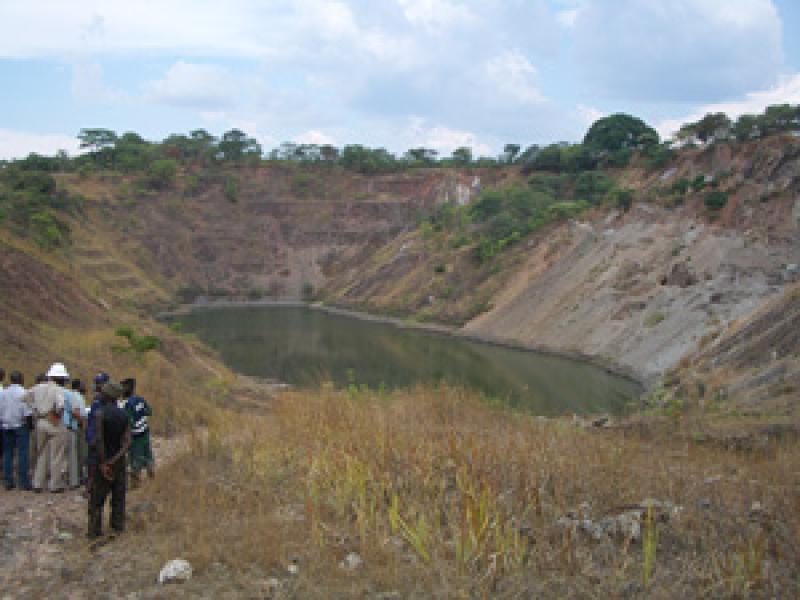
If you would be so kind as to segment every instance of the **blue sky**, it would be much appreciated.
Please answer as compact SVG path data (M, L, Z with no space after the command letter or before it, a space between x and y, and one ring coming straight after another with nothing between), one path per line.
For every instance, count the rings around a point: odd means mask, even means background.
M605 114L624 111L642 117L666 136L681 123L715 109L735 115L783 102L800 103L800 3L796 0L260 0L84 0L0 0L0 158L23 156L30 152L77 151L76 133L84 126L136 132L151 140L201 127L217 135L235 126L254 136L268 149L284 141L382 146L400 152L415 146L432 147L447 155L457 146L471 146L477 154L497 154L507 141L523 144L579 140L592 121Z

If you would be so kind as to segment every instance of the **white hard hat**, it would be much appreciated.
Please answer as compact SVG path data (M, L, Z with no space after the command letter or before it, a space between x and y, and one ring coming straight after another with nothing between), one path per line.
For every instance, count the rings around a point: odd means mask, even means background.
M47 374L47 378L61 378L68 379L69 375L63 363L54 363L50 368Z

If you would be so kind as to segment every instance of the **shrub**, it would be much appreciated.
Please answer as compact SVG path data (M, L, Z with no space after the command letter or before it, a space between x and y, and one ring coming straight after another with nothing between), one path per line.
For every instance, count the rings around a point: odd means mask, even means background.
M317 178L311 173L300 172L294 175L291 186L292 192L296 195L302 197L307 196L317 182Z
M226 198L232 203L238 202L239 190L239 184L238 180L234 177L229 175L225 178L223 186L223 191Z
M132 328L128 326L123 326L116 329L115 334L119 337L126 339L128 342L128 346L113 345L111 350L115 353L119 353L134 352L137 358L141 358L148 352L160 348L161 344L161 339L151 335L137 336Z
M597 171L587 171L580 174L576 179L574 191L576 196L581 199L584 199L592 203L598 202L613 188L613 181L604 173Z
M691 186L692 190L696 192L702 190L706 185L706 180L704 174L699 174L691 181Z
M681 195L685 195L688 191L691 184L688 179L684 177L676 181L672 184L671 191L675 194Z
M708 209L716 211L722 209L726 205L728 198L727 194L718 190L713 190L706 193L704 199L704 204Z
M177 173L177 162L171 159L162 159L154 161L150 166L147 175L147 183L150 188L155 189L164 189L172 185Z

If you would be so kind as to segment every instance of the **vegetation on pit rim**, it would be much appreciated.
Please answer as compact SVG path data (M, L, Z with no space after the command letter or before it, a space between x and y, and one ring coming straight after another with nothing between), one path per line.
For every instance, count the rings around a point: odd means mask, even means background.
M454 203L442 204L421 225L423 238L439 232L451 236L450 247L455 248L470 245L475 247L475 255L479 262L487 262L505 249L515 244L525 237L551 223L577 217L592 207L604 203L627 210L632 203L633 191L617 187L612 177L602 171L588 171L578 174L553 174L541 173L530 177L526 185L516 183L499 189L486 189L470 206L460 206Z
M640 119L626 114L614 114L594 122L580 144L552 144L548 146L506 144L501 156L473 158L470 148L456 148L450 157L441 158L434 149L411 148L401 158L382 148L370 148L355 144L340 149L330 145L285 143L265 155L268 162L320 165L367 174L379 174L426 167L483 167L519 165L524 173L540 172L537 181L531 180L529 188L488 191L480 201L506 205L492 215L481 209L467 216L484 225L466 235L459 228L459 245L476 244L476 256L483 262L549 222L575 216L603 199L626 210L634 200L631 190L615 188L611 176L598 170L625 166L637 154L648 168L663 168L675 155L670 142L661 143L657 133ZM255 166L265 161L259 142L236 128L217 138L201 128L186 135L174 134L155 144L130 131L121 135L104 128L83 128L78 136L86 153L72 158L62 151L52 158L34 154L17 161L0 161L0 223L9 222L43 248L54 249L69 242L69 216L82 208L82 198L58 189L51 172L74 172L86 178L96 171L121 173L134 176L119 187L126 195L142 197L174 187L180 175L185 196L193 196L217 184L230 203L239 201L240 179L222 170L224 165ZM760 115L743 115L735 123L722 113L710 114L695 123L685 124L675 139L686 146L725 141L745 141L783 132L800 130L800 106L784 105L770 106ZM305 196L320 185L312 174L297 173L291 185L295 195ZM669 191L680 201L688 188L700 192L708 183L701 173L693 182L677 181ZM728 198L718 189L705 196L706 207L718 211ZM546 172L567 180L567 193L563 194L564 182L546 178ZM434 226L451 216L444 214L434 218ZM463 225L465 216L457 216Z
M70 227L66 217L78 214L83 206L83 197L70 194L57 186L55 179L49 173L28 169L23 166L14 165L0 170L0 224L7 221L15 232L31 238L41 247L51 249L64 245L69 241Z

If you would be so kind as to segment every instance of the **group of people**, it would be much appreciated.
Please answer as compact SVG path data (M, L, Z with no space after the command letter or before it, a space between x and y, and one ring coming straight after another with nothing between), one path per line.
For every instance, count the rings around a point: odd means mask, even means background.
M111 496L111 528L116 532L123 532L125 516L125 497L129 475L132 484L137 485L143 471L154 477L154 461L150 442L148 418L152 413L150 406L136 391L136 381L132 377L114 383L108 374L101 372L94 377L94 399L87 407L85 384L79 379L71 379L63 363L54 363L46 374L37 376L35 385L26 390L23 373L12 371L6 386L6 371L0 367L0 426L2 433L0 441L5 489L58 493L85 485L88 499L88 536L93 539L102 535L102 513L107 497Z

